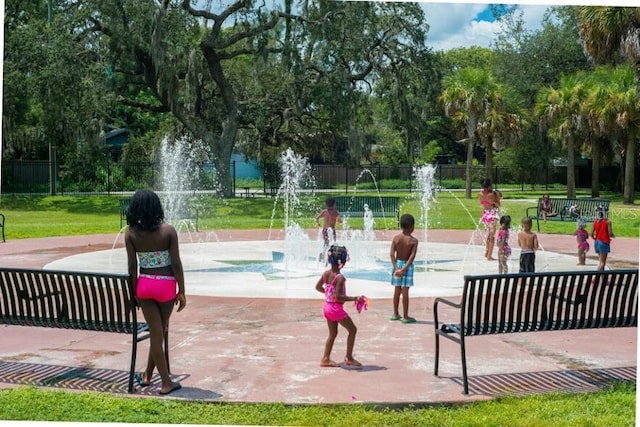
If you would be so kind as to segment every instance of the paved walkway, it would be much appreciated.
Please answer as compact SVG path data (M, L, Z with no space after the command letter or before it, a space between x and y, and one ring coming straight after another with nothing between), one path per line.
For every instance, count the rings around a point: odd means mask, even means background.
M433 375L434 336L432 318L433 296L418 296L411 299L411 312L418 320L417 324L406 325L388 320L391 310L391 299L375 299L368 311L352 316L359 327L355 355L365 366L357 371L340 368L320 368L318 364L327 332L321 313L321 300L302 298L267 298L188 295L188 308L172 317L170 340L172 371L184 388L172 394L173 398L236 402L330 403L362 402L404 405L408 403L461 402L491 398L504 393L526 394L556 390L595 390L617 379L636 380L637 328L521 334L468 339L467 354L470 379L470 396L462 394L459 347L449 342L442 343L439 378ZM2 345L0 349L0 387L6 388L24 384L125 393L130 350L129 337L115 334L19 327L0 326ZM41 268L61 258L83 253L112 249L115 234L9 241L0 245L0 266ZM611 267L638 266L638 239L619 239L612 244ZM539 239L547 252L575 255L575 237L539 234ZM429 242L469 244L469 231L435 231L429 231ZM268 239L267 230L217 232L218 240L249 241ZM339 361L344 351L345 333L341 329L332 354ZM159 388L155 377L152 387L135 391L139 395L155 395ZM148 343L143 343L139 349L138 369L143 369ZM379 241L390 240L391 232L377 234ZM591 252L587 268L594 268L595 260ZM283 238L272 234L271 239Z

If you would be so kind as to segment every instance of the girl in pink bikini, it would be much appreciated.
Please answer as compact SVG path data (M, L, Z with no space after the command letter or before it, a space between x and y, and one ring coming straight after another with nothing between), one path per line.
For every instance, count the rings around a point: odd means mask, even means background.
M494 260L492 255L495 242L496 224L499 219L499 214L500 202L502 195L499 191L493 190L491 180L487 179L483 179L481 182L482 191L478 194L480 204L483 210L481 222L485 226L486 232L485 259L490 260Z
M140 387L151 386L153 373L156 368L163 383L158 394L165 395L181 389L180 383L172 381L164 351L166 345L164 338L174 306L178 305L177 312L182 311L186 305L184 274L179 251L178 235L175 228L164 221L164 210L157 194L149 190L137 190L134 195L126 214L128 227L125 233L125 241L128 263L128 269L135 292L136 302L142 310L150 331L150 347L146 370L135 377Z
M585 265L586 261L586 254L590 247L588 241L589 233L585 230L586 224L584 219L580 218L577 222L576 238L578 245L577 247L578 251L578 265Z
M363 297L351 297L346 295L346 280L341 271L348 259L347 249L342 246L332 245L327 252L327 258L330 268L323 273L316 285L316 290L325 294L323 313L326 320L329 332L320 366L325 367L337 367L341 366L330 358L334 343L338 333L338 324L342 325L348 332L346 355L344 361L344 366L361 368L362 364L353 358L353 351L357 329L354 323L344 308L344 301L362 302Z

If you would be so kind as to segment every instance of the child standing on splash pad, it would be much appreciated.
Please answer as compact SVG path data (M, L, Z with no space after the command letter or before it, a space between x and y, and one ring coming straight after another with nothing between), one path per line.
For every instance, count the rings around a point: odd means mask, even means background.
M487 233L486 237L485 260L494 260L492 255L495 242L496 224L499 219L499 215L498 211L500 206L500 202L502 195L499 191L493 190L491 180L489 179L482 179L481 184L482 189L479 195L479 201L483 211L481 219L481 223L484 224Z
M578 265L586 265L586 254L590 247L588 242L589 234L585 229L586 225L584 218L579 218L577 221L576 239L578 244L577 248L578 252L577 254L578 258Z
M337 367L341 365L333 361L330 356L338 333L338 325L342 325L348 332L346 355L343 364L348 367L361 368L362 364L353 358L353 351L357 330L356 326L344 308L344 302L352 301L358 304L367 299L363 296L357 297L346 296L346 279L341 272L348 259L348 252L344 246L333 245L328 249L327 258L330 268L324 272L316 284L316 290L326 296L323 308L323 312L329 330L329 334L325 343L324 353L320 363L320 367Z
M394 287L393 306L393 314L390 320L402 320L402 323L415 323L416 319L409 316L409 288L413 286L414 267L413 262L417 253L418 241L412 234L415 226L415 220L413 216L409 214L404 214L400 219L400 224L402 231L393 238L390 249L390 256L393 269L391 279L391 283ZM401 295L403 302L403 317L399 316L399 304Z
M320 221L321 217L323 221L322 226L322 234L324 241L324 248L323 252L329 248L330 242L336 240L336 225L341 223L342 221L339 211L335 208L336 200L329 196L326 200L326 207L316 215L315 220L318 226L321 226ZM330 228L331 230L331 240L329 233Z
M509 245L509 233L511 217L509 215L505 215L500 218L500 223L501 227L498 231L497 238L498 251L499 273L504 274L508 273L508 259L511 255L511 249Z

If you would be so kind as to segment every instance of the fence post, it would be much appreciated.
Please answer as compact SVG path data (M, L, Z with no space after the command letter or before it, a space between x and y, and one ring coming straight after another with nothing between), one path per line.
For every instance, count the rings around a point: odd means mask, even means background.
M348 194L348 167L349 166L345 165L345 194Z
M236 162L234 159L232 162L232 174L233 178L232 183L232 192L235 198L236 188Z

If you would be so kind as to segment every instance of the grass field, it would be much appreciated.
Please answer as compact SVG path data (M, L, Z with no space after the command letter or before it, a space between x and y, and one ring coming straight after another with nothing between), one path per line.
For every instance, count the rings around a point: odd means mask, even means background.
M0 212L6 216L6 235L9 240L16 239L57 236L111 233L116 234L120 231L119 196L4 196L0 197ZM279 229L283 227L284 209L282 200L266 197L219 199L211 195L197 196L201 229L205 230L270 228ZM475 229L480 215L480 208L476 198L464 199L461 192L441 191L429 202L428 227L432 229ZM619 197L603 195L603 198L611 198L612 202L609 213L617 237L638 237L640 228L640 205L623 205ZM535 205L540 194L517 191L505 191L502 206L503 212L511 216L513 226L517 227L527 208ZM303 196L292 220L303 227L313 228L315 214L323 207L326 194L312 196ZM420 225L423 214L418 193L397 192L383 194L401 197L400 213L412 213ZM541 225L541 232L556 234L574 234L575 222L549 222ZM398 226L393 219L377 218L376 229L394 229ZM353 228L362 228L362 218L351 218L348 225ZM586 198L587 193L578 195Z

